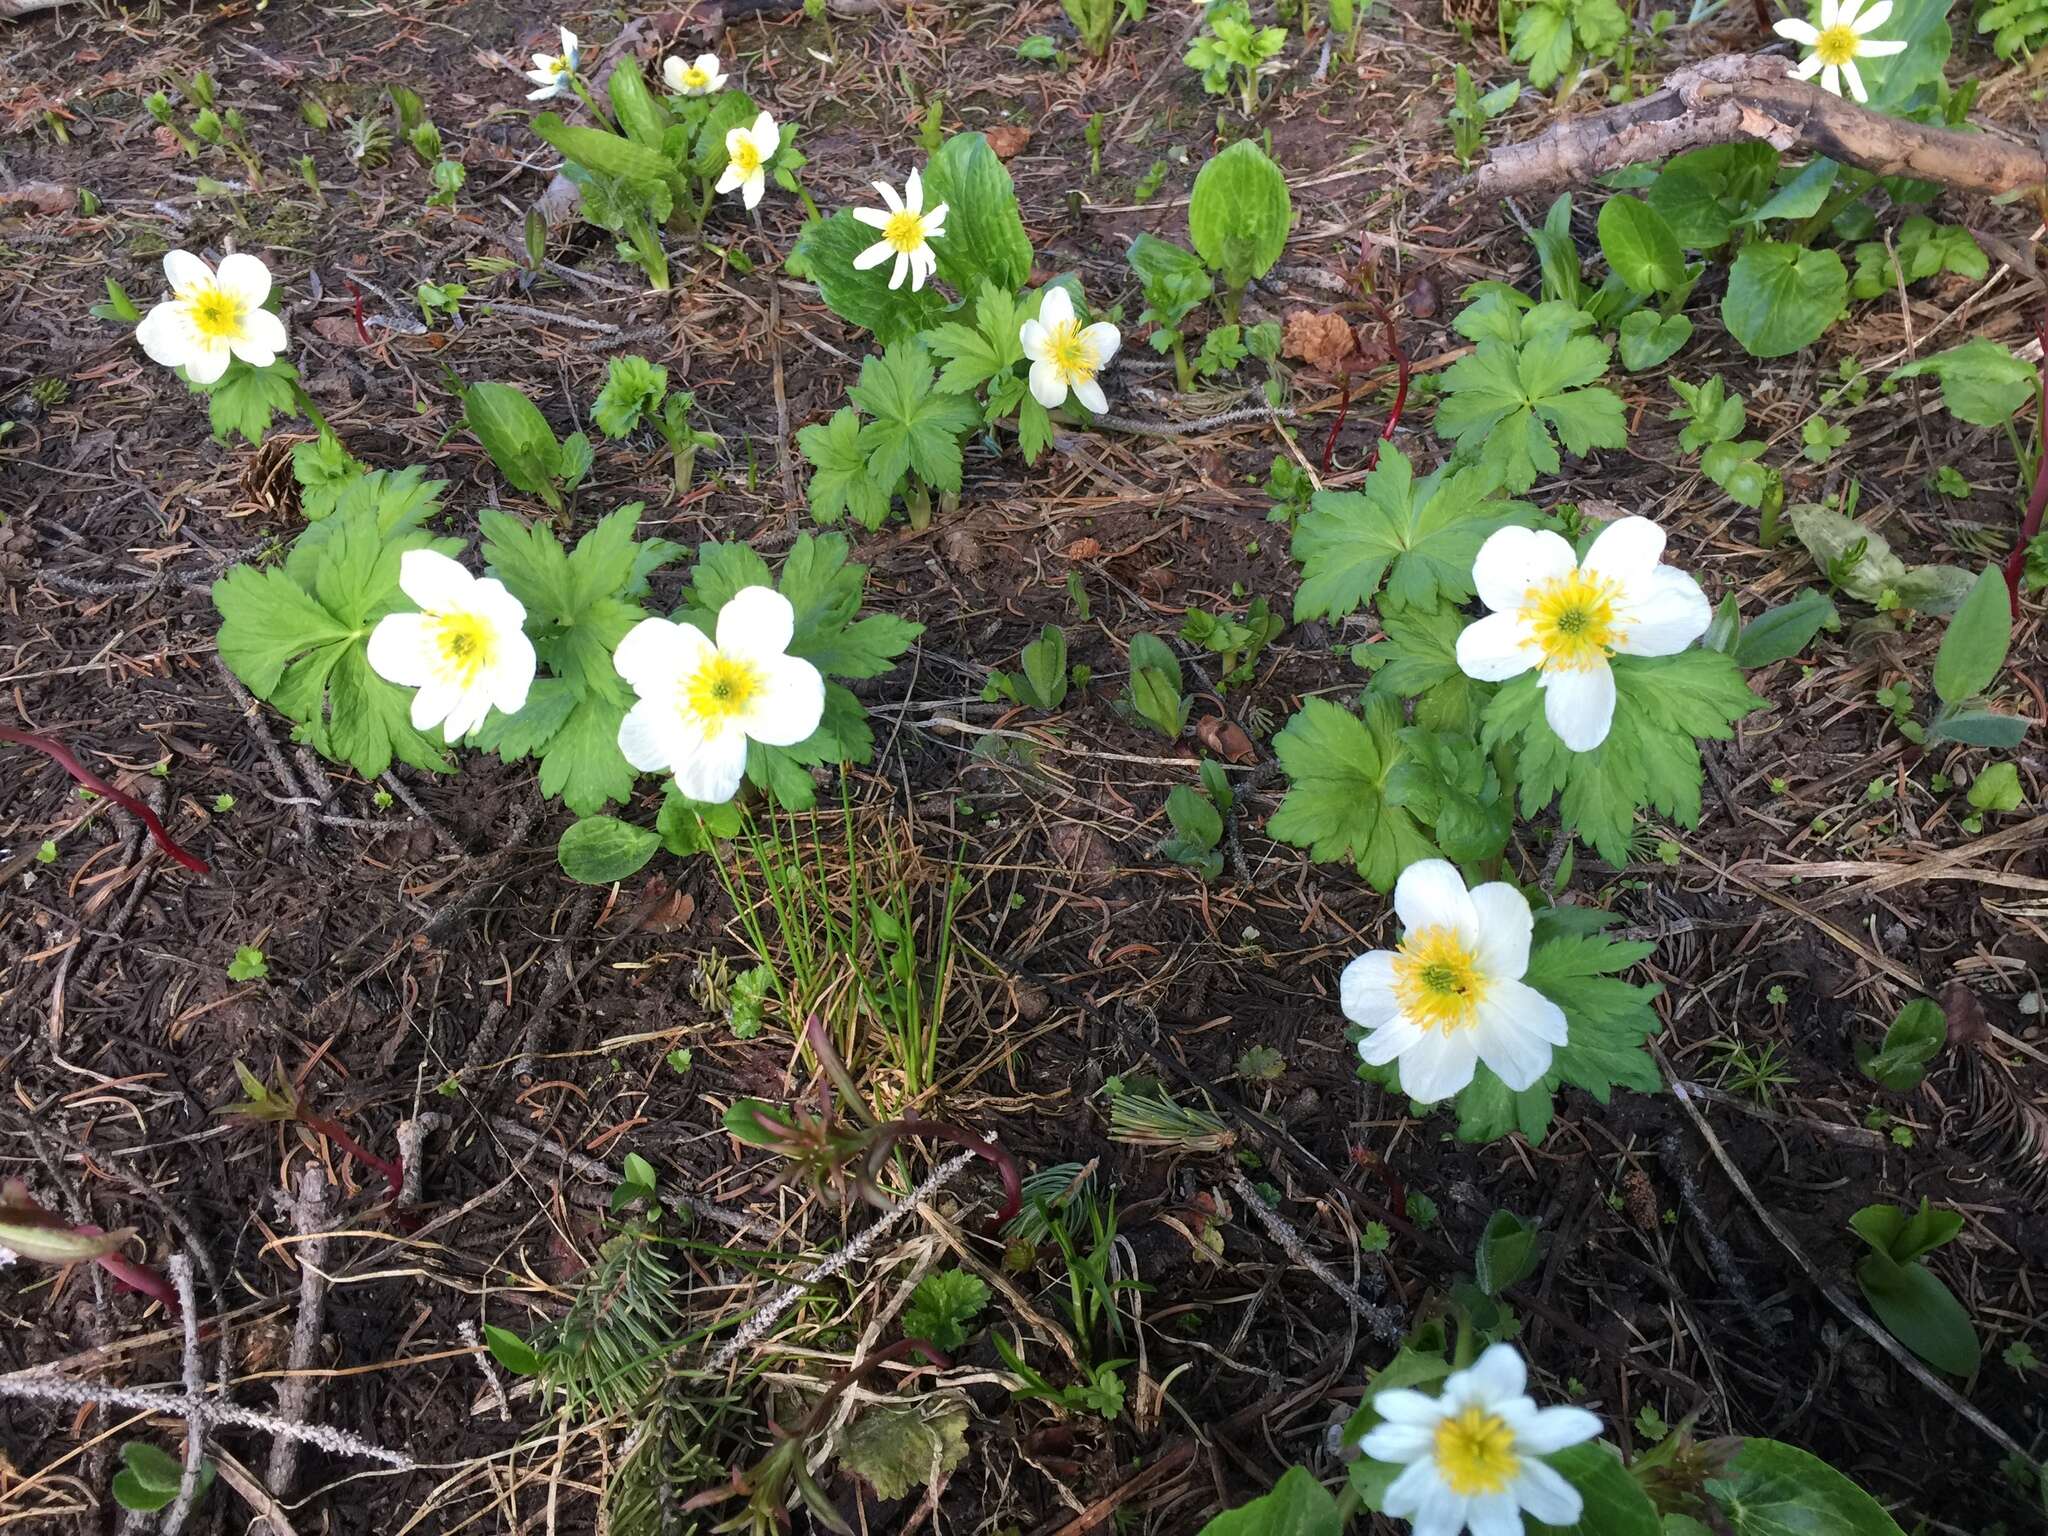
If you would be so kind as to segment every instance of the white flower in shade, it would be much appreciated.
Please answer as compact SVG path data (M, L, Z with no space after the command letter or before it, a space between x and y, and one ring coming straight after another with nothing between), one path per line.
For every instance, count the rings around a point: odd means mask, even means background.
M727 132L725 142L729 162L715 185L715 192L724 193L739 189L744 207L752 211L759 203L764 193L767 167L780 148L780 131L768 112L762 111L750 126L733 128Z
M795 610L785 597L764 585L738 591L718 612L714 640L692 625L655 618L644 619L625 635L614 655L614 667L639 697L619 728L618 744L623 755L642 772L672 772L683 795L705 803L730 801L742 783L750 739L771 746L793 746L812 736L821 722L825 695L824 678L811 662L785 654L794 632Z
M1567 1043L1567 1022L1561 1008L1521 980L1528 967L1533 919L1527 900L1511 885L1494 881L1469 890L1454 864L1437 858L1410 864L1396 883L1393 904L1404 931L1398 949L1369 952L1353 960L1341 975L1340 998L1343 1014L1369 1031L1358 1045L1364 1061L1378 1066L1398 1060L1401 1090L1426 1104L1455 1095L1470 1083L1481 1060L1510 1088L1518 1092L1536 1084L1550 1068L1554 1048Z
M183 367L194 384L206 385L219 381L233 357L259 368L268 366L289 343L281 318L263 307L273 282L266 265L254 256L238 253L223 258L217 271L193 253L176 249L165 256L163 266L172 296L156 304L137 326L136 336L149 358L167 367Z
M560 56L536 52L533 56L534 67L526 72L526 77L538 87L527 94L529 100L552 99L569 88L570 78L580 65L580 43L576 35L565 26L559 28L562 50Z
M1523 1359L1510 1344L1490 1345L1472 1366L1447 1376L1438 1397L1405 1388L1380 1392L1371 1401L1382 1420L1360 1442L1365 1457L1405 1467L1384 1493L1383 1512L1412 1522L1414 1536L1455 1536L1468 1528L1474 1536L1523 1536L1523 1514L1553 1526L1574 1526L1584 1513L1581 1493L1540 1458L1599 1436L1601 1421L1585 1409L1562 1406L1539 1409L1526 1392L1527 1374Z
M887 209L854 208L853 218L881 232L882 238L855 257L851 265L857 270L868 270L894 257L894 266L888 286L891 290L900 288L908 275L912 291L920 290L937 266L929 241L943 236L947 205L943 202L926 212L924 208L920 171L910 170L901 198L886 181L873 182Z
M1037 319L1024 321L1020 329L1020 343L1031 364L1029 386L1033 397L1049 411L1063 403L1070 392L1088 410L1099 413L1107 410L1107 400L1096 378L1121 346L1117 327L1104 321L1081 327L1066 289L1055 287L1045 292Z
M702 53L690 63L672 55L663 62L663 76L671 90L683 96L705 96L722 88L727 78L716 53Z
M478 578L448 555L417 548L401 556L399 585L421 611L388 615L372 630L367 655L372 670L393 684L416 689L410 710L411 724L421 732L440 725L451 743L477 730L493 707L509 715L523 708L536 671L535 649L523 630L525 607L496 578Z
M1862 0L1820 0L1818 28L1807 21L1789 18L1778 21L1773 28L1776 34L1813 50L1790 72L1793 78L1807 81L1819 73L1821 88L1839 96L1844 78L1854 99L1861 104L1869 99L1856 59L1894 56L1907 48L1905 40L1879 41L1866 36L1891 18L1893 0L1882 0L1861 10Z
M1538 667L1546 721L1568 748L1579 753L1599 747L1610 730L1617 696L1610 655L1666 656L1683 650L1707 630L1713 614L1694 578L1659 561L1666 541L1662 529L1646 518L1630 516L1609 524L1594 540L1581 566L1568 542L1556 533L1513 527L1498 530L1483 543L1473 566L1473 581L1489 615L1462 630L1455 649L1463 673L1480 681L1499 682Z

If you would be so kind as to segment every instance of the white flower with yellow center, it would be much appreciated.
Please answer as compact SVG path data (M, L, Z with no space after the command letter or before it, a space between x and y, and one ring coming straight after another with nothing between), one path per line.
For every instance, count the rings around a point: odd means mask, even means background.
M672 772L683 795L701 802L722 803L736 795L744 776L749 740L783 748L803 742L819 728L826 686L814 664L786 653L794 633L794 609L785 597L764 585L738 591L717 613L714 640L692 625L655 618L644 619L623 638L614 655L614 667L639 697L619 728L618 748L642 772Z
M1455 1095L1470 1083L1481 1060L1515 1092L1534 1086L1550 1068L1554 1048L1567 1043L1567 1022L1560 1007L1522 981L1528 965L1533 919L1527 900L1511 885L1495 881L1468 891L1455 865L1440 859L1412 863L1397 880L1393 904L1404 931L1397 950L1369 952L1351 961L1341 976L1340 1003L1345 1016L1369 1031L1358 1045L1364 1061L1378 1066L1398 1060L1401 1091L1428 1104Z
M267 367L289 343L280 317L263 307L273 280L262 260L239 252L223 258L217 271L193 253L175 249L165 256L163 266L172 296L154 305L137 327L136 336L150 359L168 367L183 367L193 384L215 384L227 370L231 358L239 358L253 367Z
M1594 540L1581 566L1568 542L1556 533L1511 527L1496 531L1481 547L1473 567L1474 585L1491 614L1462 630L1456 645L1457 662L1466 676L1497 683L1538 667L1547 724L1571 751L1582 752L1597 748L1608 736L1617 697L1610 655L1666 656L1683 650L1707 630L1712 614L1707 600L1694 578L1659 561L1666 541L1662 529L1646 518L1630 516L1609 524Z
M1839 96L1844 78L1855 101L1867 102L1868 96L1856 59L1894 56L1907 48L1905 40L1877 41L1867 36L1891 17L1893 0L1882 0L1862 10L1862 0L1820 0L1818 27L1806 21L1787 18L1774 24L1776 34L1813 50L1791 71L1792 79L1809 80L1819 73L1821 88Z
M1527 1371L1513 1346L1494 1343L1470 1367L1447 1376L1438 1397L1403 1388L1377 1393L1371 1403L1383 1421L1362 1437L1361 1450L1367 1458L1405 1467L1384 1494L1383 1512L1412 1522L1414 1536L1455 1536L1468 1528L1474 1536L1523 1536L1523 1514L1553 1526L1574 1526L1584 1513L1581 1493L1540 1458L1599 1436L1601 1421L1589 1411L1572 1407L1539 1408L1526 1393Z
M705 96L722 88L727 78L716 53L702 53L690 63L672 55L663 62L664 79L672 91L684 96L693 97Z
M729 161L715 186L715 192L724 193L739 189L744 207L752 211L763 197L767 168L780 148L780 132L769 113L762 110L750 126L730 128L724 139Z
M920 172L911 169L901 198L889 184L879 180L873 183L887 209L855 208L853 218L881 232L882 238L855 257L851 265L857 270L869 270L894 256L895 263L888 286L892 291L901 287L907 274L912 291L920 290L935 269L936 259L929 242L944 235L943 225L948 205L942 202L927 212L924 207Z
M534 67L526 72L526 77L538 87L527 94L529 100L552 99L570 88L570 81L580 63L580 42L573 32L565 26L558 28L563 52L559 56L536 52L533 56Z
M1024 321L1020 329L1020 343L1030 362L1029 385L1033 397L1049 411L1063 403L1070 392L1084 407L1098 414L1107 410L1107 401L1097 379L1121 346L1117 327L1105 321L1081 327L1066 289L1055 287L1045 292L1037 319Z
M415 549L401 556L399 586L421 611L391 614L380 620L370 636L367 657L373 672L397 685L416 689L409 713L414 728L424 732L439 724L450 743L473 733L494 707L508 715L524 707L536 670L536 651L524 631L525 607L496 578L478 578L452 558L431 550Z

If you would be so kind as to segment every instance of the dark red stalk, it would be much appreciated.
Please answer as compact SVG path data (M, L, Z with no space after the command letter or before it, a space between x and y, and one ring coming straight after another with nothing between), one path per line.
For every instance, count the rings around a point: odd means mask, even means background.
M176 1291L167 1279L154 1270L115 1253L96 1257L93 1261L121 1286L158 1302L174 1317L181 1313ZM33 1224L71 1232L84 1236L102 1236L105 1229L89 1223L73 1224L65 1222L26 1193L25 1189L16 1186L12 1196L17 1203L12 1209L25 1209L39 1219Z
M211 869L207 862L188 852L172 839L154 811L142 801L114 787L82 764L67 747L54 738L0 725L0 740L11 741L40 752L53 760L80 784L114 801L141 819L154 840L173 859L195 873L208 874Z
M2020 613L2019 589L2029 545L2041 530L2044 513L2048 508L2048 320L2044 320L2039 333L2044 350L2040 405L2041 429L2035 480L2015 545L2003 568L2013 619L2018 620Z
M1348 415L1351 393L1351 376L1348 371L1342 376L1339 411L1326 437L1325 444L1320 457L1319 472L1326 475L1329 471L1335 443Z
M1380 317L1385 335L1385 345L1397 363L1397 392L1388 418L1380 435L1382 443L1392 440L1404 410L1411 379L1411 362L1401 343L1397 328L1389 309L1376 298L1368 293L1365 298ZM1369 471L1376 466L1379 449L1376 445L1364 467Z
M393 1201L401 1196L403 1177L402 1161L385 1159L369 1152L334 1119L301 1109L297 1117L307 1128L330 1140L363 1165L381 1173L388 1183Z
M361 344L365 347L372 346L372 340L367 330L364 300L361 292L353 281L348 281L347 286L352 298L352 316Z
M918 1136L949 1142L992 1162L1002 1182L1006 1198L1005 1208L992 1220L991 1230L998 1230L1017 1214L1021 1206L1021 1177L1013 1158L1001 1147L951 1123L908 1117L879 1126L869 1157L870 1174L885 1161L896 1140L906 1136Z

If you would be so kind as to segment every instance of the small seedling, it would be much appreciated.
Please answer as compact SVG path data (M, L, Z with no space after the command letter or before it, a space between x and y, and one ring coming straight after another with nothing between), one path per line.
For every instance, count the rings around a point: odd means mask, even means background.
M402 1162L369 1152L335 1119L312 1110L299 1098L280 1062L273 1067L274 1085L268 1085L236 1058L234 1068L245 1097L217 1111L220 1115L273 1123L296 1122L312 1132L329 1140L358 1162L382 1174L395 1201L404 1187Z
M240 946L225 970L230 981L243 982L268 978L269 972L265 953L259 946Z

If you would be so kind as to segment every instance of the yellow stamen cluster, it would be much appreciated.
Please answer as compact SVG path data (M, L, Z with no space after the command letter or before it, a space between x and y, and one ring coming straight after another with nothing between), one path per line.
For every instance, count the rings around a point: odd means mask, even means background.
M1519 615L1542 652L1541 666L1546 669L1583 670L1603 662L1621 633L1614 604L1622 589L1618 582L1577 570L1526 590Z
M201 335L210 339L232 339L241 335L245 327L245 307L239 299L219 287L208 287L192 292L188 301L192 324Z
M761 166L762 158L758 147L749 138L741 137L731 150L731 158L733 163L744 176L750 176Z
M1048 359L1069 384L1087 383L1095 377L1100 365L1094 348L1083 336L1079 320L1071 320L1052 329L1047 340Z
M925 236L920 215L904 210L892 214L882 231L882 238L893 250L904 255L913 254L925 245Z
M1824 66L1840 67L1849 63L1857 57L1859 40L1856 32L1849 26L1837 25L1821 31L1814 46L1816 54Z
M451 613L437 616L434 625L434 643L444 672L467 686L494 658L492 635L487 625L475 615L466 613Z
M763 679L758 669L748 662L724 655L713 655L684 684L684 701L687 709L703 722L707 735L713 735L745 713L763 686Z
M1456 1495L1472 1497L1496 1494L1511 1485L1519 1473L1520 1461L1514 1450L1514 1432L1502 1418L1475 1405L1442 1420L1435 1433L1433 1456L1445 1485Z
M1402 1015L1423 1028L1449 1033L1471 1026L1476 1020L1478 1007L1486 995L1487 983L1478 971L1477 956L1455 930L1447 927L1426 927L1409 932L1403 940L1393 962L1394 988Z

